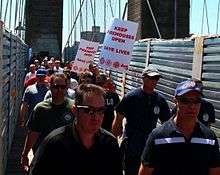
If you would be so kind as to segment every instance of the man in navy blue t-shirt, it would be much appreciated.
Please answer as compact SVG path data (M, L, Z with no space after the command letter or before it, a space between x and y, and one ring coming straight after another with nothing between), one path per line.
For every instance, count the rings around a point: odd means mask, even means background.
M145 69L142 74L143 86L134 90L127 94L125 96L122 100L117 108L116 107L117 115L113 122L112 131L115 136L118 136L122 134L122 121L125 117L127 122L125 128L126 143L124 152L125 162L125 175L135 175L138 173L138 169L140 165L140 158L146 141L148 136L151 132L156 126L158 118L159 118L161 122L165 122L171 117L169 107L166 101L163 96L158 93L154 90L161 75L156 68L150 66Z

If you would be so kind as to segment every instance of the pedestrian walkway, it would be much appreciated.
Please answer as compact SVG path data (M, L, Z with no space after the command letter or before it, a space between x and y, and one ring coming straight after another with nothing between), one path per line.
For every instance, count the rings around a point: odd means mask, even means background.
M10 153L8 158L6 170L6 175L24 175L20 168L20 159L23 148L24 143L26 134L25 129L20 128L17 126L15 130L14 138L13 141Z

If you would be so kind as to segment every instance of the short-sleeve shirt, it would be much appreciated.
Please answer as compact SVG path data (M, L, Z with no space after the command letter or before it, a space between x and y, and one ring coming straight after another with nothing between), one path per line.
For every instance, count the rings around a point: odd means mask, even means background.
M208 175L209 168L220 167L220 155L218 142L214 132L201 123L197 122L193 132L191 138L187 140L184 136L176 127L172 118L161 126L153 130L148 139L142 155L142 163L146 166L154 168L153 175L178 175L182 174L187 175Z
M37 148L38 146L47 135L53 130L68 124L72 123L74 119L74 116L71 110L73 105L73 100L66 98L63 104L59 105L56 105L52 103L52 99L50 98L37 104L27 124L29 130L36 132L38 132L40 135L36 143L34 148Z
M104 114L104 120L103 118L102 128L103 128L109 131L111 130L112 124L114 117L114 111L117 105L119 104L120 100L118 94L115 92L106 92L105 95L105 104L107 109L106 110Z
M91 148L87 149L81 142L76 132L75 128L70 125L55 130L48 135L42 144L39 148L32 162L30 169L30 175L46 174L61 175L72 174L81 175L85 175L89 174L94 175L122 175L122 168L121 161L118 144L116 138L106 131L101 128L99 132L95 137L95 142Z
M44 100L44 97L46 93L48 90L48 88L44 85L33 84L33 85L27 87L24 93L22 101L27 103L28 105L28 114L30 115L37 103L38 103Z
M211 123L215 123L215 113L214 106L209 102L204 99L202 99L199 113L197 119L198 117L198 120L204 124L206 126L207 126ZM176 105L172 110L172 115L175 115L177 110L176 107Z
M164 97L158 93L157 92L153 92L153 94L148 94L144 92L142 88L138 88L125 95L125 96L119 104L119 105L116 109L116 111L122 114L123 114L127 121L127 123L125 127L125 131L126 135L128 138L128 145L129 153L135 155L140 156L144 147L148 134L155 128L158 120L158 118L163 122L168 120L171 116L169 107Z

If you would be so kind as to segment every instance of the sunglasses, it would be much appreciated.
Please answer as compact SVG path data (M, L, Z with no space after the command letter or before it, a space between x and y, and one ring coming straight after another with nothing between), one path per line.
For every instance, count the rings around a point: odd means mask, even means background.
M66 89L67 86L65 85L59 85L55 84L50 86L52 87L50 88L57 89Z
M196 105L201 103L202 102L202 98L192 98L178 97L177 100L184 104L195 104Z
M77 109L83 110L83 112L92 116L94 116L96 114L99 116L103 116L106 110L106 107L104 106L96 108L91 106L81 105L77 105Z
M146 76L143 78L146 78L152 80L157 80L157 82L160 78L160 76Z

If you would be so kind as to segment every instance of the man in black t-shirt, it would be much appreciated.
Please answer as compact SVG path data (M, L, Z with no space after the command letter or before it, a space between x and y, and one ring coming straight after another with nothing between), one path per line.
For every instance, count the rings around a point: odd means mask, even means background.
M153 130L148 139L142 155L142 162L139 171L139 175L220 175L220 154L218 142L215 133L198 121L197 116L199 112L202 94L200 89L195 82L191 80L188 80L178 84L175 93L175 97L177 108L177 112L175 116L161 126Z
M101 128L105 110L104 91L101 87L91 84L81 84L76 91L75 108L74 107L76 119L75 122L71 125L60 128L54 131L48 135L38 150L30 167L30 175L50 174L55 175L65 175L69 174L84 175L122 175L121 161L117 139L112 134Z
M115 136L118 136L122 134L122 121L125 117L127 122L125 126L125 135L126 139L122 143L124 152L125 162L125 175L137 175L140 164L141 156L145 143L150 133L156 126L159 117L161 122L167 121L170 117L170 111L167 103L164 97L158 93L154 90L160 77L161 77L157 69L151 66L145 68L142 74L143 86L132 91L126 94L116 109L117 113L117 117L114 118L113 124L112 131Z
M49 99L41 102L37 104L32 113L27 124L28 128L28 134L27 134L22 154L21 159L21 164L22 168L24 171L28 171L29 166L28 165L29 160L28 158L28 154L31 148L32 149L34 153L38 147L41 143L44 138L53 130L62 126L63 126L73 122L74 116L72 112L73 101L67 98L65 98L65 94L67 87L67 80L64 74L56 74L51 77L50 84L50 89L52 94L52 98Z
M107 74L103 73L100 73L96 78L96 84L99 85L105 89L105 99L106 109L102 125L102 128L106 129L107 131L111 132L112 123L115 116L115 109L116 107L119 103L120 102L119 95L114 91L110 88L109 87L108 83L110 82L112 83L110 78L109 78Z

